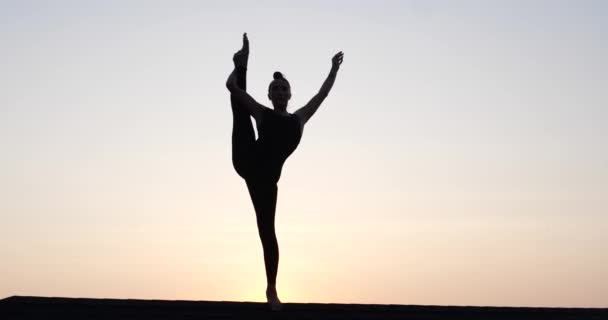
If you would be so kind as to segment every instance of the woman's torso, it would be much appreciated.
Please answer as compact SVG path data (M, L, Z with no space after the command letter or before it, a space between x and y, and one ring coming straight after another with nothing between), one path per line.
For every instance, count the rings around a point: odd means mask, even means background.
M271 109L265 109L261 120L257 126L258 132L258 138L255 144L255 166L256 176L270 179L275 181L279 180L283 164L286 160L294 151L297 147L301 139L302 133L302 128L300 120L297 115L288 113L284 114L275 111Z

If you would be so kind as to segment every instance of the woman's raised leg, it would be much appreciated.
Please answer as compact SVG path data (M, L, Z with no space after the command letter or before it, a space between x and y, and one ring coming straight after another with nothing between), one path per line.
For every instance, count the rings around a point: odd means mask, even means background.
M231 104L233 116L232 143L232 160L234 168L241 177L245 178L247 175L247 165L250 164L249 156L255 141L255 135L250 116L245 107L240 104L231 96ZM241 89L246 90L246 68L241 66L236 68L237 84Z
M232 147L232 160L234 168L241 177L245 178L248 174L248 165L250 165L250 154L255 141L255 135L250 116L245 107L236 101L231 94L231 104L233 116ZM236 83L239 88L246 91L246 74L248 62L249 50L249 42L246 33L243 36L243 41L242 48L234 54L233 58L236 74Z

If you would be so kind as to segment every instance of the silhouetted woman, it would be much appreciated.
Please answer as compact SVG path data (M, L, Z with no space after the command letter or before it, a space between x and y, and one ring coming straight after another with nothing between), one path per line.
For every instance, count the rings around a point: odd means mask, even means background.
M228 78L226 85L230 92L233 117L232 148L232 159L235 170L245 181L256 213L258 230L263 246L267 283L266 297L271 310L279 310L281 305L276 289L276 281L279 258L279 252L274 223L278 188L277 183L280 177L283 164L299 144L304 126L316 111L327 96L334 83L339 67L343 60L343 53L339 52L333 57L331 70L320 90L305 106L292 113L287 112L287 105L291 95L289 83L280 72L275 72L273 76L274 80L269 84L268 98L272 101L273 109L268 108L255 101L246 91L246 74L249 51L249 42L246 34L243 34L243 47L233 57L235 68ZM250 116L254 117L259 137L256 141Z

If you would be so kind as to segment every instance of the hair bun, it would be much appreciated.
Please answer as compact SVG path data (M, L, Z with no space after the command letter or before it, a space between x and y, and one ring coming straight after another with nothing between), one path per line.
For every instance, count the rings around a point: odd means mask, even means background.
M276 71L278 72L274 72L273 77L276 80L280 79L284 79L283 75L281 74L283 73Z

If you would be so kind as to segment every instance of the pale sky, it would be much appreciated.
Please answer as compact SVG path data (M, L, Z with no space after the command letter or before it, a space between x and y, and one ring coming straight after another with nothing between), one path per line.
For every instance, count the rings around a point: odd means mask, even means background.
M232 119L225 81L232 68L231 55L241 46L241 34L247 31L251 44L247 90L261 103L271 106L265 95L274 70L283 72L292 85L291 113L308 101L318 90L330 69L332 55L343 50L346 56L331 94L305 128L301 144L285 165L279 186L276 225L281 253L277 287L284 302L593 307L608 307L608 59L608 1L49 1L0 1L0 146L0 298L15 295L116 298L263 301L265 285L263 258L252 206L245 185L232 168L230 150Z

